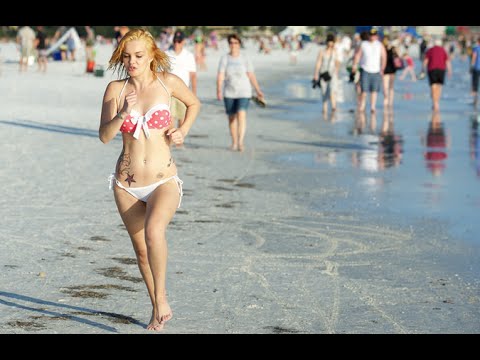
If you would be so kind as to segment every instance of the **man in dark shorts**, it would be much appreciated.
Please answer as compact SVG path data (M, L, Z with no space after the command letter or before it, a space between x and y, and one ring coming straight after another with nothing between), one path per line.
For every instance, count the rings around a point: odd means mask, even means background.
M451 78L452 72L451 64L448 53L443 47L441 38L434 41L434 46L427 50L423 62L423 70L427 72L431 91L432 105L432 111L439 111L439 103L445 78L445 73L447 70L448 77Z

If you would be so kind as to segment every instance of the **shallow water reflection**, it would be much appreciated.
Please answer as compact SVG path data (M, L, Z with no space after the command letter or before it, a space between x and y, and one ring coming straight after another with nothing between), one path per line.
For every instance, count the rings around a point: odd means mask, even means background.
M442 220L455 235L479 243L480 224L477 216L480 206L480 147L479 124L480 116L465 99L464 95L470 92L468 81L459 89L459 82L454 86L449 83L445 85L439 112L432 112L427 81L398 82L394 107L386 112L380 104L375 113L356 111L355 94L350 84L344 84L344 97L335 114L322 115L322 107L320 95L311 91L308 81L296 81L297 85L284 88L289 95L295 97L305 95L305 100L301 105L295 104L297 113L302 112L302 116L291 119L306 127L310 134L318 133L319 141L305 142L305 151L278 155L275 160L316 169L333 169L340 174L335 184L349 190L349 197L335 206L348 211L360 208L367 212L392 212L399 216L412 216L416 218L428 215ZM324 203L319 199L317 207L321 208ZM284 119L292 116L283 111ZM317 101L312 100L317 95Z
M422 144L426 147L424 155L426 162L426 166L434 176L440 176L446 168L446 160L448 156L447 151L450 141L445 129L441 121L439 112L433 112L428 128L426 136L422 137Z

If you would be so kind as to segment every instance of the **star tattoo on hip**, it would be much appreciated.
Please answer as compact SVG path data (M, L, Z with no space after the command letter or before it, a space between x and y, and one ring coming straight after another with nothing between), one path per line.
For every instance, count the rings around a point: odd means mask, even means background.
M127 171L127 178L123 181L127 181L129 185L130 187L132 182L137 182L134 179L134 174L130 175Z

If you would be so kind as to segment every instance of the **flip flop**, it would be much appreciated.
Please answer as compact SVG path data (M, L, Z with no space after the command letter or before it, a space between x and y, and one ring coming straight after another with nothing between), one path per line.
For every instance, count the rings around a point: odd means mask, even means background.
M264 98L260 98L256 96L252 96L252 100L258 105L263 108L267 107L266 106L266 102Z

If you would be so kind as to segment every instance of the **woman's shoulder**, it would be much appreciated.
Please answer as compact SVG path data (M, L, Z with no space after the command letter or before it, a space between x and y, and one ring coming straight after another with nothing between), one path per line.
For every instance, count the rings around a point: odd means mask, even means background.
M106 91L109 92L120 92L125 83L125 81L128 79L121 79L117 80L113 80L109 82L106 88Z
M169 80L172 78L176 77L176 75L171 72L163 70L155 73L156 77L163 81Z
M161 71L156 73L157 78L158 78L167 85L169 85L173 84L177 81L183 81L180 77L175 74L172 73L167 71Z
M123 86L127 78L123 79L115 80L110 81L108 85L107 84L107 88L110 88L115 89L115 88Z

